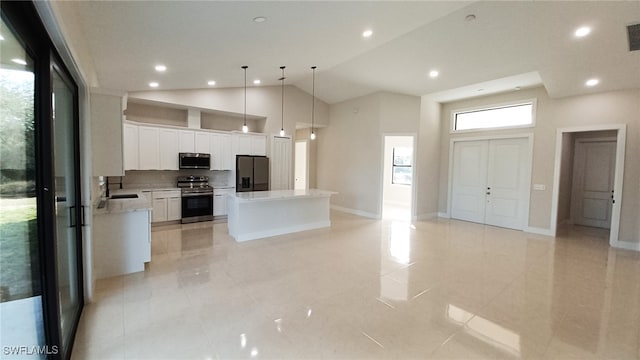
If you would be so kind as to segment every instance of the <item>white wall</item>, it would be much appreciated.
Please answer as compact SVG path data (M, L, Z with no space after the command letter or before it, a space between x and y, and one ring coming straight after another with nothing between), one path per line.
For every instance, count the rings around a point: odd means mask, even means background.
M381 92L330 105L330 126L318 130L317 182L319 188L338 192L332 199L332 205L352 210L366 216L379 217L382 203L382 174L383 134L395 133L410 134L418 132L420 113L420 98L412 96Z
M404 147L413 149L413 137L409 136L385 136L384 156L383 185L383 203L392 205L408 207L411 206L412 188L410 185L394 184L392 181L393 149L397 147Z
M442 126L441 130L440 159L439 211L445 212L447 207L449 144L451 138L478 135L478 133L449 135L449 123L452 111L461 108L494 104L510 101L537 98L537 114L536 127L528 129L493 131L490 134L503 134L532 132L534 137L532 184L546 184L546 191L531 191L529 226L544 229L550 229L556 132L557 128L602 124L627 124L627 131L625 168L619 241L638 243L640 230L636 214L639 210L640 190L640 164L638 158L640 151L640 89L595 94L557 99L550 98L543 87L443 104L441 118Z
M440 148L441 140L440 133L442 125L441 120L441 104L432 100L427 96L421 97L419 128L419 134L416 146L416 153L414 175L414 179L416 198L415 210L417 218L431 218L436 216L438 211L438 207L440 172Z

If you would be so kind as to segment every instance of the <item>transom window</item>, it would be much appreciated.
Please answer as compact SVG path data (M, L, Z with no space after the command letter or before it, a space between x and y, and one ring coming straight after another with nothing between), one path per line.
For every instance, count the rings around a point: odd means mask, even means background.
M531 101L488 107L454 111L452 118L452 132L471 131L476 131L524 127L530 127L534 126L535 116L535 99Z

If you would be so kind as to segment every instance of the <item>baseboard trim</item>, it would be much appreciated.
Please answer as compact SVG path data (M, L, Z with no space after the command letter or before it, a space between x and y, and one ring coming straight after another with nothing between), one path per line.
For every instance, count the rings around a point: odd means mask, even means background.
M413 220L419 221L422 220L429 220L434 219L438 217L438 213L434 212L430 213L427 213L423 214L413 217Z
M554 237L555 235L551 230L551 229L540 228L536 227L525 227L523 230L524 232L541 235Z
M438 212L437 215L437 217L442 218L446 218L446 219L450 218L450 217L449 213L445 212Z
M375 214L355 209L348 208L335 205L331 205L330 208L333 210L339 211L355 215L373 219L380 219L381 217L377 214Z
M623 249L636 251L640 251L640 243L631 242L623 241L616 241L610 245L613 247Z

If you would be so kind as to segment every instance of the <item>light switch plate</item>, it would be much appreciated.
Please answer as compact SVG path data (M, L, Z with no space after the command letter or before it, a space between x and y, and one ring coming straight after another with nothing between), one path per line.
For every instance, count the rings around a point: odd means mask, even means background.
M533 190L537 190L541 191L546 189L546 186L543 184L534 184L533 186Z

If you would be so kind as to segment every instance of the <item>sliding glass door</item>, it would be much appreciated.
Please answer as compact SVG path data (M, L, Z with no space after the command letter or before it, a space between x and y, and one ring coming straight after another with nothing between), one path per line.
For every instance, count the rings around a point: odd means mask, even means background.
M0 1L1 10L0 37L0 342L2 359L35 358L70 359L73 340L83 305L82 268L82 216L80 195L78 93L77 86L60 60L42 24L32 3Z
M61 341L64 349L68 349L79 314L82 295L79 291L79 253L78 249L81 225L78 219L80 209L78 175L78 162L77 133L75 117L76 92L71 82L58 69L55 65L52 74L52 108L55 178L56 258L57 290Z
M0 25L0 202L0 341L3 352L0 357L19 356L19 347L24 345L40 347L45 345L40 258L38 233L39 229L36 187L35 80L34 60L14 32L2 21Z

